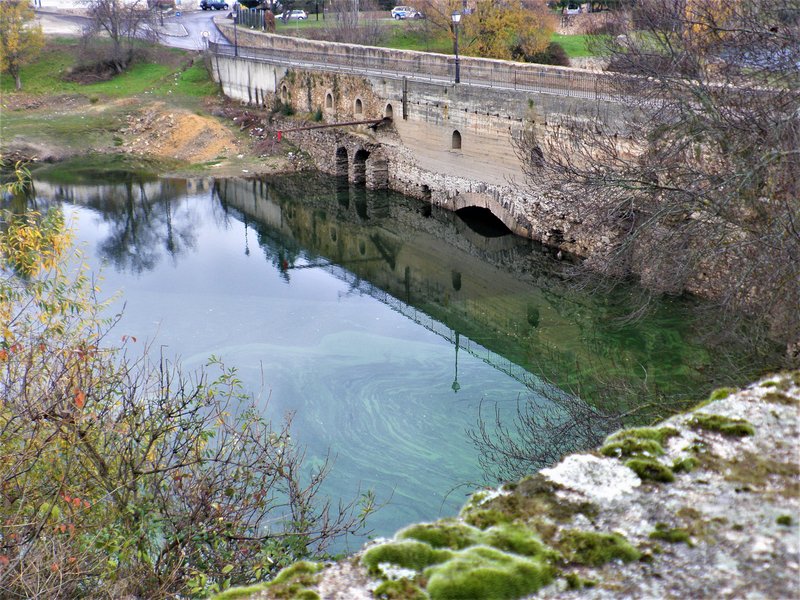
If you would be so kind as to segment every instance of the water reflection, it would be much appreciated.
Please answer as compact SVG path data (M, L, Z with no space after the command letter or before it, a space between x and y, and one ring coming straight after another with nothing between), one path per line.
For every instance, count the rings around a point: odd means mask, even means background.
M338 458L327 492L349 498L359 486L376 488L380 498L393 500L373 521L376 534L387 535L403 524L454 512L464 498L449 491L461 484L481 480L480 457L466 432L475 427L481 403L498 403L498 417L514 419L519 398L533 398L536 410L556 425L578 414L582 420L593 415L594 392L611 378L629 381L645 379L672 394L703 394L716 376L729 383L728 363L697 341L698 323L691 315L689 303L677 300L660 303L645 319L620 325L618 319L628 311L626 289L606 297L575 291L562 282L562 266L538 246L512 236L485 237L451 213L396 194L351 187L341 180L304 175L263 180L164 180L116 185L60 185L36 182L41 200L59 199L78 222L79 234L111 268L106 274L107 288L123 288L127 305L124 327L141 338L154 335L190 365L200 365L211 353L222 357L255 393L265 386L265 410L274 415L296 411L297 436L308 446L311 464L331 450ZM540 374L556 375L561 383L579 383L588 402L572 400L567 411L547 393ZM588 441L586 436L560 437L550 456ZM758 361L739 355L754 369Z

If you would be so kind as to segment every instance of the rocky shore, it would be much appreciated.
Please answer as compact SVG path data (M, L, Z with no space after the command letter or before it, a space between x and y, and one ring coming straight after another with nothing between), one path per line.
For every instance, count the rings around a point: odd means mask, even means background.
M798 438L798 409L800 405L800 371L768 377L742 390L721 389L692 410L649 428L624 430L609 437L598 451L567 456L558 465L498 490L476 492L456 519L413 525L397 533L394 539L377 541L352 557L330 564L299 563L285 570L272 584L226 591L217 598L317 598L330 599L387 598L765 598L777 600L800 597L800 474Z

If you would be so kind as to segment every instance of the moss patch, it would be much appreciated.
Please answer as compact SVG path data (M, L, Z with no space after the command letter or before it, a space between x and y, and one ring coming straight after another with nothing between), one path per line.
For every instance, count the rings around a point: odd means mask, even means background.
M664 443L670 438L679 435L679 431L671 427L647 427L643 428L636 428L626 429L613 434L607 438L606 442L609 443L626 439L637 440L652 440L663 446Z
M212 597L212 600L238 600L248 598L256 594L261 592L267 588L267 584L257 584L251 586L232 588L216 595Z
M476 510L467 509L462 514L465 520L469 523L483 529L503 523L519 520L525 522L544 517L561 522L569 520L576 514L581 513L592 519L597 515L598 509L594 504L587 502L574 502L558 497L556 493L561 487L540 474L520 480L511 494L499 496L483 504L483 508Z
M674 473L689 472L693 470L698 466L699 462L696 458L692 457L686 457L682 459L676 459L673 461L672 470Z
M792 525L793 521L791 516L789 515L779 515L781 516L777 517L776 522L779 525L786 526L788 527Z
M737 419L715 414L698 413L689 420L689 426L695 429L717 432L729 437L738 437L751 436L755 434L755 429L750 423L742 419Z
M652 439L624 438L616 441L612 441L605 444L600 448L600 453L609 457L655 456L659 456L663 454L664 450L662 446L658 441Z
M497 509L480 509L476 510L470 510L464 513L464 518L466 522L480 529L484 529L502 523L508 523L512 521L511 516Z
M709 463L710 467L723 475L725 480L755 489L771 488L776 494L790 498L800 496L800 464L780 462L762 455L750 452L743 452L730 461L715 460L707 455L702 458Z
M477 546L460 552L445 563L427 569L424 574L428 579L427 590L432 600L495 599L499 600L518 598L531 594L552 581L555 575L555 568L541 560L525 558L509 554L493 548Z
M316 585L319 581L319 571L323 568L322 564L305 561L300 561L282 570L268 585L272 597L281 599L314 600L320 598L316 592L307 588Z
M433 548L426 543L415 541L385 543L371 548L365 552L362 558L363 564L367 566L370 572L375 573L379 572L378 564L387 563L404 568L419 571L427 567L444 561L452 557L453 553L447 550Z
M381 600L425 600L430 597L414 582L406 578L396 580L392 580L386 581L379 585L373 592L374 597Z
M631 469L644 481L653 481L665 483L669 483L674 481L674 474L671 469L655 460L647 458L633 458L625 461L625 466Z
M557 553L543 543L533 531L521 525L502 524L488 529L483 536L483 543L500 550L528 557L534 557L554 560L558 558Z
M777 392L773 391L768 393L763 396L764 401L774 404L789 405L798 405L798 399L781 392Z
M654 531L650 533L649 537L652 539L656 539L672 543L685 543L690 546L693 546L689 532L687 530L679 528L669 528L665 523L657 523Z
M613 560L617 559L627 562L638 560L641 556L640 552L635 548L622 536L612 533L601 533L576 530L566 530L562 535L558 545L566 559L575 563L591 566L599 566Z
M593 588L597 583L593 580L585 579L575 573L568 573L565 577L567 584L568 589L573 590L587 588Z
M453 521L444 520L434 523L412 525L398 534L399 539L411 539L426 543L435 548L447 548L455 550L459 550L479 543L481 532L476 528Z

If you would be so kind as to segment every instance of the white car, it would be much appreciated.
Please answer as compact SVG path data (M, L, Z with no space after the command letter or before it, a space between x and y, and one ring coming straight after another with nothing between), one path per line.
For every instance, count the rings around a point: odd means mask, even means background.
M288 13L282 13L276 16L276 19L280 19L284 21L291 20L305 20L309 17L305 10L292 10Z
M393 19L399 20L413 18L418 19L423 18L423 14L413 8L409 6L395 6L391 11L391 15Z

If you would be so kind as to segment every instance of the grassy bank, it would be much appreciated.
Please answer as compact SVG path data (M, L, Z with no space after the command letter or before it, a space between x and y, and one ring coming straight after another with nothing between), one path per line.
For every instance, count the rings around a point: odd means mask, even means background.
M118 98L146 93L166 97L170 96L183 99L200 97L216 93L216 88L196 53L158 46L141 46L140 55L126 72L107 81L81 82L70 79L70 74L79 64L78 58L80 49L78 40L71 38L50 38L37 61L23 68L21 78L24 92L30 94L79 94L97 98L101 97ZM0 77L0 91L5 95L14 92L14 79L3 73Z

